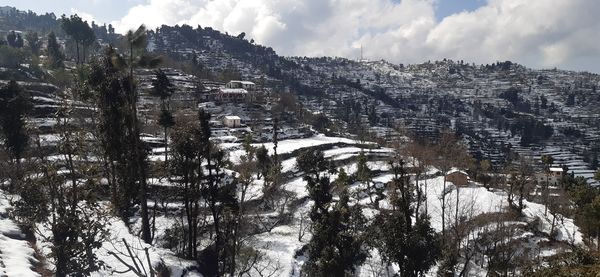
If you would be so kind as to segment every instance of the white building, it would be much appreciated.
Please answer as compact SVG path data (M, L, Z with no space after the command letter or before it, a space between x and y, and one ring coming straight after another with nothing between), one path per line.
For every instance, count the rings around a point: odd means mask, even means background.
M225 88L236 89L244 89L250 91L252 91L256 89L256 87L255 83L248 81L243 81L233 80L224 85L227 87Z
M565 172L564 172L563 168L559 167L550 167L548 171L549 172L540 172L536 174L537 182L546 184L546 180L549 184L556 185L557 185L562 177L567 173Z
M247 101L252 99L251 96L246 89L238 88L221 88L210 94L212 95L210 97L212 101L221 102L227 102L232 103L230 102L237 103Z
M241 118L237 116L227 116L223 117L223 124L228 127L230 128L234 128L242 126L241 125Z

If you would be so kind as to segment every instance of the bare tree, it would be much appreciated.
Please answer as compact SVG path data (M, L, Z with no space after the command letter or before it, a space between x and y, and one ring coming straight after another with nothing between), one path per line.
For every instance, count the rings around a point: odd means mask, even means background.
M125 246L126 253L118 249L113 242L113 247L114 251L108 251L108 254L114 257L123 265L128 269L124 271L116 271L115 273L123 274L129 272L131 272L137 276L142 277L148 277L146 276L154 277L156 274L157 268L153 267L147 247L143 248L144 257L140 258L139 251L143 249L135 249L122 237L122 241L124 248Z
M421 143L419 143L413 140L406 147L406 153L410 156L408 159L410 165L415 176L415 185L417 189L417 206L416 208L417 212L420 212L421 203L424 202L424 211L427 215L427 202L425 201L427 188L426 186L423 190L419 184L419 182L422 176L426 173L428 166L431 162L430 155L430 148Z
M535 183L533 179L533 169L531 165L531 160L522 157L519 161L518 165L509 168L510 176L508 184L508 200L510 207L515 208L520 214L524 207L523 201L530 192L533 187Z
M549 155L543 155L541 158L542 163L543 163L546 176L546 182L542 190L543 198L543 202L545 206L545 208L544 215L547 216L548 206L548 200L549 180L550 168L554 162L553 156Z
M442 132L435 148L435 158L434 165L440 170L443 175L443 189L441 197L442 207L442 234L445 234L446 224L445 220L446 202L446 195L450 192L447 188L447 175L454 167L459 168L465 168L469 161L469 157L465 147L458 139L455 135L448 130ZM456 205L459 206L459 196L458 185L457 187L457 200ZM455 219L459 216L455 213Z

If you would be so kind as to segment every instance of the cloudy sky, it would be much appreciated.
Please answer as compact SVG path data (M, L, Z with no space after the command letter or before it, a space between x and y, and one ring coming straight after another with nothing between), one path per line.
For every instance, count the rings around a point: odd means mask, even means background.
M600 22L597 18L600 13L600 1L596 0L72 0L50 1L28 0L8 0L2 2L20 9L61 14L77 13L85 19L112 23L118 31L124 31L143 23L150 27L179 24L209 26L231 34L245 33L259 43L274 48L279 54L309 56L339 56L357 59L362 44L366 59L384 59L397 63L415 63L444 58L449 58L484 64L497 61L510 60L537 68L558 68L590 71L600 73Z

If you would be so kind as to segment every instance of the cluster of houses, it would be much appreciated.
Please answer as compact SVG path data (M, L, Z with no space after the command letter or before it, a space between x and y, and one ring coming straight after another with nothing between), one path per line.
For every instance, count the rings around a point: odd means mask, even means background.
M222 86L209 88L207 92L203 94L203 102L198 104L198 108L202 108L208 111L216 114L222 111L219 105L223 104L252 103L256 98L256 83L249 81L233 80ZM220 124L228 128L238 128L243 127L242 120L240 116L233 114L222 114Z
M251 102L255 100L256 84L250 81L246 81L232 80L223 86L213 87L209 87L207 92L202 95L202 101L211 101L219 103L236 103Z

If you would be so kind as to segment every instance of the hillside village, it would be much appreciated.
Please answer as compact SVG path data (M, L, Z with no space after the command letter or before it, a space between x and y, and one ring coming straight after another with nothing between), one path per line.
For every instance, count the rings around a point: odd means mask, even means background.
M99 200L92 204L95 217L111 226L95 235L103 239L91 251L102 266L86 268L90 276L305 276L317 232L318 182L328 182L325 206L339 212L360 210L345 217L361 219L362 225L343 232L365 235L371 231L361 228L374 225L401 202L393 186L406 185L408 206L407 222L426 222L432 256L438 257L418 276L517 276L525 274L548 276L564 256L600 246L596 226L567 195L595 195L600 145L600 93L600 75L551 69L532 69L507 61L481 66L462 61L443 60L408 65L330 57L281 57L268 47L206 27L166 26L143 32L147 42L140 52L161 56L161 64L154 68L130 67L137 95L133 101L133 113L139 121L139 137L121 141L127 155L115 164L129 165L143 147L146 177L131 184L147 183L146 200L134 195L128 216L115 215L110 175L94 172L111 161L103 151L110 128L92 129L110 121L110 113L104 112L104 102L85 95L102 92L102 86L77 87L80 69L107 60L102 48L114 46L113 60L128 51L127 38L114 33L111 26L90 24L95 35L86 62L79 62L71 36L61 28L60 18L0 8L0 38L19 35L28 45L35 39L27 35L35 29L40 49L48 49L47 33L54 30L60 50L64 53L64 68L50 68L48 51L10 63L13 51L31 46L14 47L2 38L0 57L0 83L7 88L15 85L32 98L26 124L30 143L22 158L27 179L40 184L47 182L35 168L54 161L56 180L98 186ZM6 276L48 276L56 273L53 220L35 222L27 229L19 212L30 195L6 189L0 195L0 269ZM380 245L368 243L382 237L360 237L366 246L357 250L361 264L351 268L353 276L377 276L400 274L405 270L389 258ZM16 178L9 169L22 161L3 149L0 183L9 189ZM210 252L219 233L240 235L232 240L234 256L232 264L223 262L229 250ZM216 201L198 188L218 179L215 191L232 197ZM151 215L152 238L144 242L143 201ZM453 244L450 252L433 253L438 239ZM163 73L169 97L156 94ZM226 231L213 230L219 219L230 225ZM223 219L210 213L210 201L220 209ZM165 123L164 110L171 112L170 125ZM79 142L84 152L68 151ZM140 148L126 144L139 138ZM235 208L222 209L235 198ZM221 274L222 266L235 273Z
M246 52L223 55L224 47L219 39L206 35L196 39L202 42L195 44L183 35L190 31L184 27L177 31L166 27L156 35L170 43L154 50L168 49L182 49L167 54L184 59L195 56L197 61L211 61L211 69L218 72L234 68L246 79L258 83L266 83L265 88L273 90L296 91L302 104L313 113L323 113L336 122L342 132L352 132L361 124L368 127L371 134L379 138L396 137L395 126L402 125L408 132L416 132L420 135L433 135L442 128L451 128L461 133L468 144L471 153L480 159L487 159L499 166L505 163L510 151L538 159L544 154L555 155L558 167L568 166L575 175L584 177L591 182L598 160L598 112L597 104L599 100L595 91L600 79L597 75L556 70L533 70L508 62L478 66L448 60L417 65L395 65L382 61L355 61L339 58L292 58L274 62L277 69L273 75L270 68L260 70L252 61L239 60ZM531 134L523 124L534 124L550 130ZM295 76L291 84L280 85L287 80L287 76ZM276 75L284 76L283 80L269 80ZM268 54L258 56L265 59L276 59ZM353 105L360 110L351 110Z

